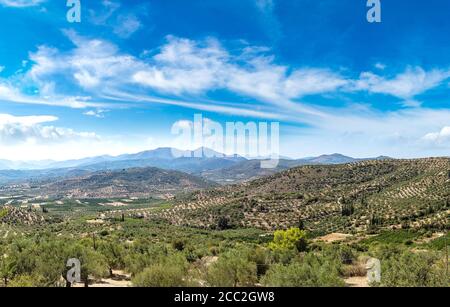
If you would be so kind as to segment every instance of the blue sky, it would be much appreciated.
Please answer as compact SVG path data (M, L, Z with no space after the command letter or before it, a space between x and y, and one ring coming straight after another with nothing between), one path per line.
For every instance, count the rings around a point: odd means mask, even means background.
M116 0L82 1L82 23L67 23L65 1L26 0L0 0L0 159L28 160L45 159L67 159L104 154L117 154L174 145L171 126L193 120L195 113L215 122L281 122L281 155L299 157L338 152L359 157L385 155L405 157L447 156L450 148L450 39L449 3L441 0L416 1L398 0L382 1L382 22L374 25L366 21L366 0L189 0L120 1Z

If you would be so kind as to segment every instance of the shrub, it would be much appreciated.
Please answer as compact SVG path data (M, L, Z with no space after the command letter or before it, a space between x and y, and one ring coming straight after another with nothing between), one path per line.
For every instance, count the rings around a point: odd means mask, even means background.
M325 259L309 253L302 261L286 265L277 264L271 267L267 273L262 279L262 284L271 287L338 287L346 285L339 276L339 265L331 260Z
M269 248L274 251L279 250L291 250L295 249L300 252L303 252L307 250L306 232L301 230L298 228L292 228L285 231L280 230L275 232L273 242L269 243Z
M231 228L230 223L230 222L229 218L223 216L219 218L217 224L217 229L220 230L226 230Z
M222 255L216 263L210 266L208 270L206 279L210 286L221 287L254 286L257 281L257 266L254 262L250 262L243 251L237 250L233 250L223 255Z
M178 287L187 286L187 282L186 278L187 272L187 265L186 261L183 257L179 256L173 256L162 262L157 263L148 267L134 277L132 281L133 285L139 287Z
M432 253L420 253L418 254L406 251L397 257L391 257L382 261L382 275L381 286L392 287L450 287L450 280L445 271L445 267L443 259L436 254Z

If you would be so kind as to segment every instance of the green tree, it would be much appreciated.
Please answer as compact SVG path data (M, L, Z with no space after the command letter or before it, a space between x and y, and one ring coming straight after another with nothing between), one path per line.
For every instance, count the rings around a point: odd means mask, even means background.
M123 269L125 266L125 259L124 261L125 254L125 250L122 245L118 242L105 241L101 241L99 244L98 250L104 257L107 264L110 276L114 275L113 274L113 269Z
M84 283L85 287L89 287L89 276L93 276L95 278L99 278L106 277L109 272L107 263L104 256L98 252L89 247L87 247L79 243L75 243L70 249L68 254L70 255L68 259L71 258L75 258L79 260L81 264L81 278Z
M14 275L15 269L15 264L14 259L13 259L6 254L4 254L0 251L1 255L0 256L0 277L2 280L5 287L7 287L9 283L10 279L12 279Z
M286 231L280 230L275 232L273 242L269 243L269 248L274 251L281 250L291 250L295 249L300 252L306 251L307 245L306 232L297 228L292 228Z

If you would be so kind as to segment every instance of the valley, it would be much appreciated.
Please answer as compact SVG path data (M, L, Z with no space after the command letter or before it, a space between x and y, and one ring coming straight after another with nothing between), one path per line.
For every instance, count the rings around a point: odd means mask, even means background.
M259 161L227 156L226 161L184 157L183 165L196 165L195 171L189 172L147 166L117 169L75 171L72 175L36 178L2 184L0 190L0 253L8 257L0 257L0 286L67 286L65 260L74 257L82 260L82 282L73 286L278 286L438 286L450 286L445 255L450 226L450 158L396 160L383 157L376 159L350 159L334 154L307 161L282 160L276 170L259 169ZM373 257L382 260L383 279L377 284L368 284L366 262ZM49 266L48 258L58 265ZM174 157L172 166L179 165ZM52 169L57 174L62 169Z

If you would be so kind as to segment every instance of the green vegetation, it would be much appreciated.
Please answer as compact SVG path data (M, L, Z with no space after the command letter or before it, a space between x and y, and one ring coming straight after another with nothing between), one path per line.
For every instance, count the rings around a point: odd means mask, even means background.
M160 287L177 286L220 286L235 287L258 286L307 287L322 286L339 287L352 285L354 279L365 282L367 260L374 258L381 260L382 282L370 286L450 286L447 259L449 236L449 205L448 172L443 170L450 169L448 158L406 161L368 161L346 165L328 166L304 166L245 184L180 195L172 200L152 198L87 198L74 199L19 196L7 200L8 207L0 207L0 286L10 287L27 286L66 287L67 259L74 258L81 260L81 286L102 285L120 280L126 286ZM126 180L126 174L116 173L121 180Z
M306 232L297 228L292 228L283 232L282 230L274 232L274 240L269 244L269 248L275 251L280 250L292 250L294 249L300 252L306 251L307 244L306 241Z
M1 209L0 212L0 220L7 216L9 211L7 208L3 208L5 209Z
M0 244L0 286L30 286L63 287L67 285L65 278L67 271L65 264L70 257L80 259L82 266L81 270L82 286L98 283L112 276L118 271L130 276L127 285L150 287L187 286L221 286L234 287L257 286L285 286L304 287L323 286L340 287L346 285L346 278L365 275L365 262L368 257L376 257L382 261L382 286L450 286L449 280L445 273L445 251L430 247L441 242L435 240L415 245L403 244L409 240L419 241L427 237L425 233L406 231L384 232L374 237L358 242L329 244L310 241L306 232L296 228L276 232L272 234L252 229L206 230L175 226L160 222L149 222L145 220L128 218L124 221L111 220L101 224L91 224L82 219L35 228L31 234L1 236ZM415 251L416 246L421 246L420 252Z
M165 210L153 215L176 225L187 225L208 229L217 228L217 222L226 217L228 227L258 228L273 231L297 226L299 220L303 221L305 229L317 235L323 235L335 232L352 233L350 234L367 233L376 234L380 231L390 229L426 229L432 231L450 231L450 192L448 188L448 175L446 170L450 169L450 159L437 158L435 159L370 161L340 165L323 165L298 167L244 184L233 185L192 194L189 200L189 206L183 201L175 204L175 208Z

